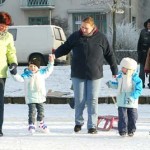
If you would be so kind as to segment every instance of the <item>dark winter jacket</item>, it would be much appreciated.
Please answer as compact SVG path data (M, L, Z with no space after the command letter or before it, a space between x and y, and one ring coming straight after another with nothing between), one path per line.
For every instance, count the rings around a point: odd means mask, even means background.
M68 54L72 49L73 55L72 54L71 70L71 77L76 77L82 79L87 79L91 80L98 79L103 77L103 62L104 58L106 59L109 64L113 75L115 75L118 73L117 64L113 53L105 36L97 30L91 37L83 36L81 31L77 31L70 35L70 36L65 43L58 48L55 52L55 54L56 58Z
M140 37L139 37L137 50L138 54L138 63L140 63L144 65L146 60L148 50L150 46L150 33L146 28L142 30L140 34Z

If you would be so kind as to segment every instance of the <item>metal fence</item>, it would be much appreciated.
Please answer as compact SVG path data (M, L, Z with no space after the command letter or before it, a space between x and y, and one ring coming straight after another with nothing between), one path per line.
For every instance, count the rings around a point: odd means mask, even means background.
M20 0L21 6L54 6L55 4L55 0Z

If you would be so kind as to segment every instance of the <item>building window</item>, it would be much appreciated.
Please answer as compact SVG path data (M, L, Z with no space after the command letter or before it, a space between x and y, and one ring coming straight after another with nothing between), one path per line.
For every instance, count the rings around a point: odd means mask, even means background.
M47 17L29 17L29 25L48 25L49 23L49 18Z
M6 0L0 0L0 5L4 3Z
M132 15L132 22L133 26L136 26L136 17L133 17Z

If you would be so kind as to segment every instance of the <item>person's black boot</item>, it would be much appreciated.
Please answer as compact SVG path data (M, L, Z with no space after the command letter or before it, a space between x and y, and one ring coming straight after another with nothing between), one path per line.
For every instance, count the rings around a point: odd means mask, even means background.
M128 136L132 137L133 135L134 137L134 132L128 132Z
M126 132L119 132L120 136L125 137L126 136Z
M0 128L0 137L3 136L2 130Z
M97 134L97 130L94 128L90 128L89 130L88 128L88 133L93 134Z
M81 129L82 125L75 125L74 130L74 132L79 132Z

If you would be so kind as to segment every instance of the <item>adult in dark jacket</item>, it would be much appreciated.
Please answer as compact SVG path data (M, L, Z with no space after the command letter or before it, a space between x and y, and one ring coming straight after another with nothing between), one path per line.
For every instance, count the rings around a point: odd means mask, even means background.
M143 84L143 88L145 88L145 73L144 68L146 60L148 50L150 47L150 19L148 19L144 24L144 29L141 30L140 36L138 42L137 48L138 56L138 62L140 65L140 71L139 75L142 80ZM149 81L148 86L150 89L150 76L148 76Z
M87 126L88 132L89 133L97 133L96 127L97 125L98 103L98 98L100 89L100 85L102 77L103 77L103 62L104 58L106 59L110 66L113 75L115 76L118 72L118 70L115 58L113 54L113 52L110 47L108 41L104 35L98 31L97 27L95 26L93 18L89 17L86 17L82 22L80 30L75 32L72 34L70 36L65 43L58 48L54 53L56 58L68 54L72 49L73 55L72 53L71 72L71 77L73 85L75 101L75 124L74 131L78 133L81 129L84 123L83 112L85 107L85 103L87 104L88 118Z

